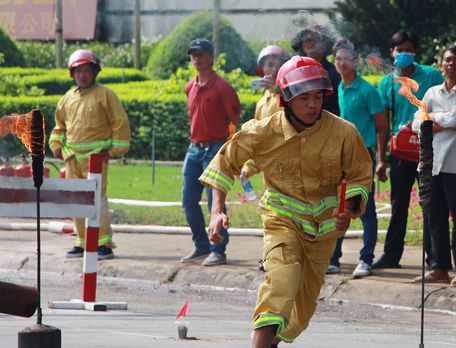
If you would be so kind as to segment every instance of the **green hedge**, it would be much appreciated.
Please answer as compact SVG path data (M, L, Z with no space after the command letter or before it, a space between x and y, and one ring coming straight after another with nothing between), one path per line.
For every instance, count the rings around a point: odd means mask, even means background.
M189 125L184 88L186 83L194 76L195 72L191 69L179 69L167 80L148 80L145 73L133 69L107 68L101 72L98 79L101 83L128 81L133 81L126 83L115 83L106 85L119 96L130 119L133 135L132 145L128 157L140 159L149 159L151 154L151 136L153 128L156 133L156 158L162 160L183 160L188 145ZM54 125L54 117L55 107L60 98L73 84L66 69L56 69L50 70L34 69L0 68L0 79L14 76L19 77L24 83L39 86L54 91L58 91L58 95L38 96L0 96L0 116L12 113L26 113L33 109L40 109L46 117L46 130L49 135ZM218 65L224 65L224 57L222 54L214 66L220 75L225 77L235 88L240 96L242 107L241 124L253 117L256 103L261 96L261 92L253 92L250 87L250 83L253 77L248 76L237 69L229 73L219 72ZM14 136L0 138L0 156L7 155L11 156L25 151L22 146ZM381 76L366 76L367 81L377 85Z
M183 160L188 146L189 128L189 119L186 107L185 94L176 95L171 94L158 97L143 92L134 97L130 95L118 95L130 119L133 140L131 145L131 149L127 156L131 158L142 159L151 159L151 139L152 129L156 131L155 155L158 160ZM0 109L1 115L13 113L26 113L33 109L40 109L45 116L46 130L48 136L54 125L54 117L55 107L61 96L42 96L40 97L0 97ZM15 137L0 138L0 156L12 156L26 151ZM255 105L259 96L240 94L242 107L241 124L254 116ZM48 148L47 150L47 156L51 156Z
M62 95L70 88L75 85L73 79L70 78L69 73L67 69L49 69L51 70L31 68L26 69L10 68L0 68L0 77L11 75L18 75L22 77L22 82L27 86L35 86L45 90L45 95ZM97 81L104 84L113 83L126 83L130 81L144 81L149 79L149 77L145 72L130 68L126 69L118 68L104 68L97 77Z

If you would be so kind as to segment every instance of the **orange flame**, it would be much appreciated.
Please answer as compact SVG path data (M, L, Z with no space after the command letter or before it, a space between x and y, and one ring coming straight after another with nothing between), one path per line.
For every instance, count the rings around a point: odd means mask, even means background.
M405 77L399 77L394 80L402 85L401 86L398 91L402 95L408 99L410 103L418 107L421 117L425 120L432 120L432 119L428 112L427 104L416 97L413 93L419 89L419 84L415 80Z
M39 137L32 134L32 115L33 111L26 114L15 114L3 116L0 120L0 137L6 136L10 134L17 134L17 136L22 142L28 151L33 155L41 155L33 153L32 148L32 144L37 144L35 138ZM38 145L44 149L44 144L45 138L43 136L43 143L39 143ZM43 133L41 136L44 135L44 128Z

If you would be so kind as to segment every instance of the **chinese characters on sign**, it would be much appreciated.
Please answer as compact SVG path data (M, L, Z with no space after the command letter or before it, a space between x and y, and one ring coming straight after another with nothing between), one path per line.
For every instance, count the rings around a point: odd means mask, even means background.
M47 40L55 38L54 28L55 22L55 17L54 8L55 0L0 0L0 26L7 34L16 39L26 39ZM65 40L86 40L93 39L95 35L95 31L97 4L97 0L62 0L62 8L63 36ZM76 17L75 13L84 14Z

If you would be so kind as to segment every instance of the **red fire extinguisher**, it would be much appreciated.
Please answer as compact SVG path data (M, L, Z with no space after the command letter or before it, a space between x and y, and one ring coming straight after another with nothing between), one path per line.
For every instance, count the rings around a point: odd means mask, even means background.
M15 175L15 171L13 167L12 167L7 163L6 163L0 166L0 175L5 176L11 177Z
M59 172L59 178L61 178L65 179L66 177L66 168L64 167L60 169Z
M23 162L16 167L15 174L18 177L31 177L32 175L32 169L27 163Z

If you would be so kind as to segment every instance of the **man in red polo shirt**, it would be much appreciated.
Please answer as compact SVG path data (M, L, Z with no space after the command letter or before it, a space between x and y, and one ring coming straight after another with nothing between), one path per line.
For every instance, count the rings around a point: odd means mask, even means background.
M226 263L225 249L229 239L227 230L223 229L220 233L223 240L211 244L208 238L204 216L200 204L203 186L198 179L212 159L228 138L230 122L235 124L239 122L241 109L239 99L233 87L225 80L216 74L212 68L214 59L213 54L214 50L211 42L205 39L200 38L191 41L188 51L193 65L197 71L197 76L186 85L187 105L190 118L190 143L183 166L183 192L182 203L186 216L187 221L192 231L192 238L195 248L191 253L181 259L182 263L192 262L204 258L203 265L212 266ZM212 189L206 189L208 200L208 207L210 212L212 200Z

